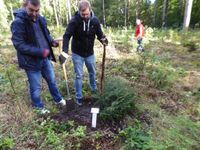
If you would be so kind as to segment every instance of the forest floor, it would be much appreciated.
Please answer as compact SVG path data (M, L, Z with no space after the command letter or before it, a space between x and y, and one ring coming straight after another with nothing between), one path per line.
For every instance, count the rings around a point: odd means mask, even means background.
M133 47L128 50L123 49L123 45L117 46L113 41L107 48L105 78L119 76L127 80L134 89L139 97L135 102L136 110L123 120L108 122L102 120L98 118L97 127L96 129L91 128L91 107L97 107L93 100L94 99L89 90L87 69L84 68L85 73L83 83L83 93L85 97L85 101L83 106L79 107L72 101L67 102L67 107L61 110L54 105L46 84L42 79L42 96L46 106L52 112L48 115L40 116L30 107L30 100L27 87L28 86L26 76L23 70L19 69L17 65L16 53L9 40L6 40L0 47L0 148L29 149L81 149L85 150L102 149L151 149L155 150L168 149L176 150L191 149L200 149L200 142L199 138L200 134L200 50L199 46L193 47L173 42L158 39L151 41L145 45L146 52L141 54L136 53ZM139 124L144 132L148 133L148 143L145 148L141 146L144 142L146 136L139 132L132 137L127 135L125 140L121 138L122 130L129 126L135 126L135 124ZM65 83L61 66L58 63L54 64L57 81L60 90L63 96L67 97L66 92ZM97 75L97 83L100 83L102 52L104 52L98 42L95 48ZM70 61L66 64L70 90L73 99L74 99L73 78L73 71L72 62ZM57 50L55 55L59 56ZM142 140L137 142L137 138Z

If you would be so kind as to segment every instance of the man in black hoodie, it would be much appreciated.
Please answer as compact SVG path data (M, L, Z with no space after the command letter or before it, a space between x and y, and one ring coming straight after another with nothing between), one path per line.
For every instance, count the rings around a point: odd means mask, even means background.
M25 70L28 78L30 89L30 93L33 107L41 110L41 113L45 113L50 112L46 109L45 109L40 97L41 86L40 82L41 76L47 81L49 89L55 103L64 106L66 105L66 101L62 98L59 92L56 84L54 71L50 59L54 61L56 60L51 47L57 47L58 43L51 38L48 28L47 27L45 18L39 15L40 4L40 0L25 0L24 7L18 10L14 13L16 19L11 23L12 41L14 46L17 51L18 62L20 67Z
M72 58L74 67L75 75L75 85L76 101L78 105L82 105L83 98L82 91L83 66L85 62L85 64L89 73L90 87L91 91L96 91L97 89L96 80L95 82L96 75L95 66L94 49L93 51L95 36L97 35L98 40L103 44L107 46L108 42L101 29L100 23L96 16L95 17L91 9L91 6L88 0L81 0L79 3L79 11L75 13L75 14L70 21L63 37L63 52L68 53L69 42L71 37L73 37L72 42Z

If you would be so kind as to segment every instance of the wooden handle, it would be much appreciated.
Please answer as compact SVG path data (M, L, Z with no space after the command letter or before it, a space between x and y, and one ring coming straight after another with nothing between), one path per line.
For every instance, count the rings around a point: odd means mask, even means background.
M66 63L62 64L63 71L64 73L64 77L67 83L67 77L65 64Z
M104 77L105 63L106 51L106 47L107 46L103 45L103 53L102 62L102 66L101 79L100 88L101 94L103 92L104 82Z

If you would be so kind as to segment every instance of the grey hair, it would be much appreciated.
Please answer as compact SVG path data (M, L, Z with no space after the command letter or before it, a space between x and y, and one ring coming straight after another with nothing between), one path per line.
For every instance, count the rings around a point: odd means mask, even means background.
M87 9L88 7L91 11L91 5L89 1L87 0L80 0L78 5L79 11L83 11Z

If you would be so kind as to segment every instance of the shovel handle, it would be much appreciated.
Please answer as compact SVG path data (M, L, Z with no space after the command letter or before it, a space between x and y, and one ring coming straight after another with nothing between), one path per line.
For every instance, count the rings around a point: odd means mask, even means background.
M104 81L104 77L105 63L106 51L106 47L107 46L103 45L103 51L102 64L101 77L101 81L100 88L101 94L103 91Z
M66 68L65 64L66 63L62 64L62 67L63 71L66 84L67 91L67 95L69 101L71 98L69 90L68 81ZM59 52L61 55L62 51L62 45L63 39L57 39L55 40L59 42Z

